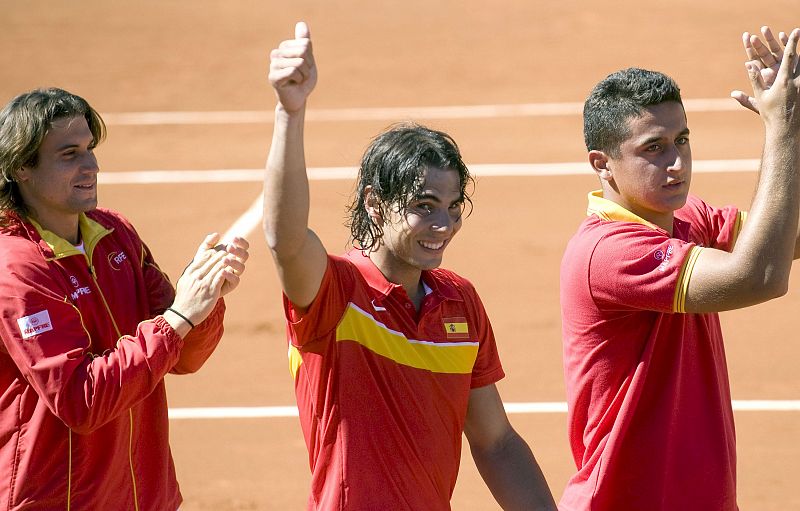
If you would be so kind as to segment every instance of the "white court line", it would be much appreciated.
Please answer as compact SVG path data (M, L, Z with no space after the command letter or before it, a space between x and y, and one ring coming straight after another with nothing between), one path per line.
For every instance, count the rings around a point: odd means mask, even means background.
M200 419L270 418L283 418L298 417L298 411L296 406L267 406L265 407L211 407L189 408L175 408L169 409L169 418L173 420ZM786 411L793 412L800 411L800 400L732 400L733 411L756 411L779 412ZM515 403L503 403L507 413L514 414L567 413L567 402L525 402Z
M315 122L331 122L377 120L386 120L391 121L405 119L432 120L559 116L582 115L583 102L554 102L548 103L497 104L448 106L320 109L308 109L305 120ZM102 114L104 120L108 126L179 125L242 124L265 124L273 122L274 113L270 111L249 111L122 112ZM683 100L684 107L687 112L716 112L745 111L736 101L730 98L699 98Z
M98 183L107 185L128 184L210 183L223 182L257 182L263 180L264 169L226 169L222 170L165 170L102 172L98 175ZM543 176L590 175L591 171L587 162L564 162L558 163L506 164L469 164L470 171L476 176L502 177L507 176ZM700 173L731 172L750 172L758 169L760 159L739 159L735 160L694 160L693 171ZM358 170L354 167L318 167L307 169L309 180L331 180L354 179Z
M263 169L230 169L226 170L184 170L176 171L158 170L135 172L105 172L98 175L99 184L117 185L122 184L177 184L231 182L257 182L263 179ZM587 163L580 162L566 163L506 164L478 164L470 165L471 172L478 177L541 176L591 175ZM741 160L699 160L693 162L693 171L700 173L729 172L746 172L758 170L759 159L743 159ZM258 226L262 217L262 199L260 194L246 211L223 236L223 240L229 240L234 236L248 237ZM356 167L320 167L307 169L309 180L324 180L355 179L357 171Z

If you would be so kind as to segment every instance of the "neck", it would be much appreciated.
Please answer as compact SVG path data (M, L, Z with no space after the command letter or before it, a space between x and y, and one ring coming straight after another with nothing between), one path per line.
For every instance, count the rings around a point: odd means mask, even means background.
M389 256L388 257L385 249L382 246L379 250L368 253L370 258L388 281L402 286L413 303L418 304L424 296L424 288L422 284L421 276L422 270L406 263L400 262Z
M38 223L43 228L54 233L58 236L75 245L79 244L80 240L79 216L75 215L68 218L53 218L43 217L32 212L29 216Z

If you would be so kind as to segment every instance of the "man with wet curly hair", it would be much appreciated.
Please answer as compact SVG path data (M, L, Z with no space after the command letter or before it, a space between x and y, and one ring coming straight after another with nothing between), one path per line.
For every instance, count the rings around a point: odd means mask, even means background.
M303 126L306 103L317 77L307 25L298 23L294 37L272 52L270 79L278 97L273 140L267 164L264 193L264 230L283 288L288 331L291 368L312 475L308 510L448 510L459 467L462 432L466 434L477 467L503 509L555 509L554 501L530 448L510 425L495 384L503 375L489 319L472 284L455 273L439 268L445 250L461 227L471 178L454 141L448 135L414 124L397 125L374 139L363 158L349 222L355 248L342 257L329 255L308 224L309 198L303 146Z

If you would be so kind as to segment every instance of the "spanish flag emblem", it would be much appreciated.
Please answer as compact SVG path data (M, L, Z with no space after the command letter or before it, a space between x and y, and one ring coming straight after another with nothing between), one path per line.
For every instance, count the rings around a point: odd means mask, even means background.
M469 336L469 328L465 317L455 317L453 318L443 318L443 323L447 338L450 339L457 338L455 339L468 338Z

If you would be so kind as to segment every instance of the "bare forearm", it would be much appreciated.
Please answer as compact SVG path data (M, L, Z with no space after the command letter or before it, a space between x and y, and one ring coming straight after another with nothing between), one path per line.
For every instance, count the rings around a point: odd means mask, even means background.
M734 252L738 257L738 266L750 270L754 279L752 283L758 285L783 287L787 281L794 253L798 230L798 216L800 212L800 172L798 168L800 158L797 134L790 133L785 127L768 129L765 142L758 187L748 216L748 220L737 242Z
M770 300L786 293L792 261L795 256L798 233L798 217L800 213L800 159L797 136L789 131L768 129L758 186L744 226L731 253L712 250L703 250L698 257L692 273L686 300L686 312L712 312L741 308Z
M268 245L276 257L291 257L300 251L307 237L309 206L309 188L305 165L303 131L305 108L289 114L278 104L275 115L275 122L272 143L267 162L264 183L263 226Z
M473 458L482 477L497 501L504 510L556 510L554 499L543 474L529 446L517 433L513 432L495 450L484 450L475 447L471 448Z

